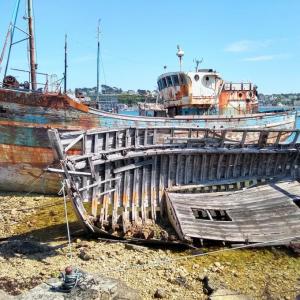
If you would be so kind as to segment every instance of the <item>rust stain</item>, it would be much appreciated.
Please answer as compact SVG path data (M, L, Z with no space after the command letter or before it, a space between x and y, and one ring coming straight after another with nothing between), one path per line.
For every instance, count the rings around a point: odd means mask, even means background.
M54 161L54 157L52 149L40 147L30 147L24 146L10 145L0 144L0 153L1 151L0 163L11 163L13 164L26 163L37 166L46 166Z
M62 94L52 93L45 93L47 94L39 93L30 93L17 91L5 90L1 90L0 97L0 102L11 102L23 105L28 105L38 107L44 107L56 109L68 109L70 106L84 112L88 112L89 110L87 106L81 103L78 103L66 95Z
M25 163L29 164L33 166L46 167L50 164L54 162L54 157L53 150L49 148L43 147L36 147L24 146L14 145L0 144L0 154L1 152L0 161L1 164L16 164ZM75 155L81 153L81 150L70 150L66 153L69 155Z

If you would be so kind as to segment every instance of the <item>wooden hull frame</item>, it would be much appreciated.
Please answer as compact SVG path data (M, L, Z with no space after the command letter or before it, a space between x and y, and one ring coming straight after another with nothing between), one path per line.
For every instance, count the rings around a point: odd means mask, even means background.
M288 131L240 130L221 130L174 128L126 128L111 130L93 130L77 132L60 133L56 130L49 130L48 134L56 155L61 162L70 197L76 212L85 227L89 230L107 232L111 230L120 230L125 233L129 230L134 230L150 222L155 222L158 216L163 214L165 204L165 192L174 189L191 187L196 189L200 186L218 186L265 179L300 178L300 144L298 140L300 134L299 130ZM68 153L73 148L79 151L76 155ZM90 212L86 210L84 203L89 203Z

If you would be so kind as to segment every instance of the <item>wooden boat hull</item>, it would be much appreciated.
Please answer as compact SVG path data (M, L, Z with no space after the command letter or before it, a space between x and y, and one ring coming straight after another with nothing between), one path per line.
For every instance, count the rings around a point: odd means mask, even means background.
M299 140L300 130L288 131L240 130L217 130L193 128L150 128L96 129L74 133L72 132L60 133L56 130L49 130L48 134L56 154L62 162L64 179L75 211L85 227L92 231L113 231L119 234L138 232L143 225L156 221L158 212L163 213L166 203L165 198L183 188L197 194L202 189L207 192L206 188L211 187L213 191L223 191L234 183L238 188L247 187L247 183L255 184L259 180L298 179L300 175L300 145ZM245 242L246 238L239 234L235 239L228 233L228 237L219 238L222 233L213 235L210 231L209 237L202 233L194 237L239 242ZM282 194L282 205L287 202L297 213L298 219L300 211L291 201L293 192L289 195L286 191L280 191L276 194ZM179 232L179 225L169 206L169 213L173 218L176 230L183 239L192 238L188 231ZM261 241L261 237L250 236L249 242ZM245 208L250 208L252 203L256 203L255 197L247 202ZM266 204L275 207L276 195ZM191 209L188 200L181 209ZM75 155L69 152L75 144L77 151ZM277 208L269 210L270 224L272 215ZM240 220L236 218L232 224L240 226ZM262 202L258 209L268 209ZM297 220L297 229L299 234L300 222ZM252 220L256 226L257 215ZM240 227L247 233L246 225ZM295 200L300 198L298 194L293 196ZM267 237L273 240L275 234ZM298 190L300 186L297 181L296 186ZM253 227L249 234L255 232ZM85 201L91 205L84 205ZM177 217L180 216L177 208ZM208 203L205 208L209 209ZM290 138L286 138L287 133Z
M43 175L44 180L38 178L45 168L55 162L48 139L47 129L54 128L63 131L88 129L96 127L116 128L127 127L178 127L219 128L249 128L282 129L294 129L296 116L293 112L261 114L228 117L222 116L182 116L170 118L136 117L113 114L91 108L72 99L66 95L58 94L31 93L17 90L0 89L0 190L11 191L32 191L40 193L56 193L59 188L58 176L54 174Z

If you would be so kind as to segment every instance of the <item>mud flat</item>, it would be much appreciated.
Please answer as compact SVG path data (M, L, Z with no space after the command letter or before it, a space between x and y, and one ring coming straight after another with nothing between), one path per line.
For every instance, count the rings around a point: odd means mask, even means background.
M203 291L202 279L207 275L212 285L228 289L235 292L248 295L254 299L294 299L300 292L299 280L300 276L300 259L286 249L280 248L241 250L233 250L192 258L183 258L196 252L192 250L178 251L167 249L149 248L132 246L121 242L111 243L74 234L80 229L69 203L68 205L70 228L73 235L71 247L72 258L68 257L69 251L66 235L66 230L62 198L33 195L28 196L11 194L0 194L0 289L12 295L16 295L35 286L51 277L58 276L65 266L71 264L92 273L101 273L106 276L122 280L130 287L137 289L143 299L152 299L160 296L166 299L207 299L207 295ZM206 252L216 250L211 248L198 250Z

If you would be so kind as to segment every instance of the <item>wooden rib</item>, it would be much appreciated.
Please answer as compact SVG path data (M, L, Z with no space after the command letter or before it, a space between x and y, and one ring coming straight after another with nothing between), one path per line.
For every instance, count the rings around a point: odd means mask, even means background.
M220 179L221 177L222 165L224 154L223 154L219 155L219 157L217 167L217 176L216 174L217 179Z
M202 155L201 168L200 179L201 181L205 180L205 174L207 159L207 155L205 154Z
M168 187L172 185L171 172L171 171L173 167L173 157L174 157L173 155L169 155L168 158L168 165L167 180L167 187Z
M139 197L138 196L138 177L137 177L139 169L134 169L133 172L133 182L132 201L131 205L132 209L132 219L135 223L136 222L138 218L137 212L136 208L137 209Z
M176 185L179 185L180 183L179 175L180 173L180 158L182 157L179 153L176 158L177 161L176 166L175 182Z
M142 183L141 185L142 189L141 196L141 207L142 221L145 222L146 218L147 218L145 204L146 199L145 198L146 181L145 168L143 165L142 172Z
M156 173L157 162L157 158L156 156L153 160L153 162L151 170L151 216L153 220L156 220L156 189L155 185L156 177L155 179Z
M123 210L125 213L125 218L128 218L128 214L127 214L129 202L129 171L125 171L124 176L123 187L123 191L122 202ZM126 221L130 221L128 220L126 219Z

